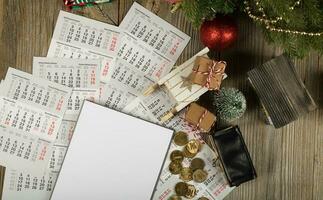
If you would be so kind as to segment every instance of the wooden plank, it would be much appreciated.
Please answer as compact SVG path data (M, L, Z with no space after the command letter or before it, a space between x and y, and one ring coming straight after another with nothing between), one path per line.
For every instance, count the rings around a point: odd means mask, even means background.
M311 94L318 105L318 109L283 128L276 130L272 127L265 124L261 113L260 106L254 92L246 80L246 72L254 67L258 66L276 56L281 54L281 49L267 44L263 38L261 32L250 20L240 16L235 16L239 21L239 38L235 45L229 49L220 53L221 58L229 63L226 71L230 77L223 81L223 86L228 87L235 86L246 95L248 107L246 114L240 119L233 123L239 125L258 173L258 178L254 181L242 185L229 194L226 200L236 199L243 200L273 199L308 200L321 200L323 195L323 122L323 95L322 91L323 79L323 57L314 52L305 58L294 60L297 72L300 76ZM59 10L63 7L61 0L50 1L46 0L32 0L28 1L14 0L0 0L0 78L4 77L8 66L17 66L22 70L31 72L32 56L45 56L49 45ZM202 49L198 29L192 27L181 11L171 15L169 11L170 6L162 0L158 15L191 36L191 41L180 58L178 64L186 60ZM120 22L134 1L124 0L115 0L111 3L102 5L103 11L109 14L113 19ZM102 17L99 11L94 6L83 10L84 15L92 18L111 23L106 17ZM0 168L0 174L3 180L4 168ZM138 0L143 6L148 0ZM214 52L210 55L219 56L219 52Z
M15 33L17 38L17 42L15 47L17 48L16 57L16 63L15 67L31 73L32 69L32 62L33 56L46 56L49 45L58 14L60 9L64 8L63 7L62 1L58 0L52 1L50 4L48 1L44 0L37 1L33 0L34 1L19 1L13 2L13 4L8 7L15 9L13 14L16 21L16 29Z
M315 145L318 134L316 130L317 126L317 116L320 110L317 110L302 117L294 123L290 125L284 134L283 139L283 147L282 174L283 182L282 186L284 189L283 193L284 197L291 199L313 199L314 180L315 178L314 174L315 158ZM295 63L297 71L301 76L306 86L316 102L318 102L318 93L319 85L316 83L319 79L313 74L318 73L318 56L316 53L312 53L302 60L295 60ZM304 81L311 77L309 81Z
M2 16L1 19L1 25L0 50L0 58L1 56L0 65L1 71L0 75L1 77L0 78L3 79L7 70L8 66L15 66L16 64L15 59L17 48L17 38L16 33L17 28L16 26L12 26L12 24L16 24L15 11L16 10L14 5L15 1L11 1L7 0L5 1L1 1L2 6L0 15Z
M314 171L313 175L313 179L314 184L312 192L313 196L312 200L318 200L322 199L323 193L323 189L322 191L323 185L323 133L323 95L322 91L323 81L323 56L318 56L317 63L318 63L316 68L315 65L316 59L310 60L309 64L313 62L314 66L307 66L312 68L307 70L309 71L305 84L310 84L309 89L313 94L314 98L317 99L318 106L318 110L315 114L315 118L310 120L313 120L313 126L311 130L315 129L315 134L313 139L314 141L314 156L313 163L314 161L313 171ZM316 77L314 79L311 77Z
M318 126L322 112L320 108L284 128L275 130L273 127L265 125L263 120L259 117L260 113L260 106L254 93L246 81L246 72L251 69L280 54L281 50L267 44L264 40L262 35L257 27L251 24L249 20L239 17L239 38L235 46L221 54L222 58L228 62L228 66L227 71L229 78L223 82L223 86L233 86L238 88L243 91L247 99L248 108L246 113L243 118L234 123L239 125L243 133L256 167L259 176L255 182L248 183L241 186L230 194L226 199L310 199L321 198L316 194L322 187L322 153L317 153L322 151L322 138L318 132L322 133L322 128ZM320 101L318 92L322 78L319 77L323 70L318 68L318 55L312 52L309 56L301 60L295 60L296 69L304 81L306 86L316 102Z
M5 170L6 168L2 166L0 166L0 200L2 199L3 188L4 184L4 178Z

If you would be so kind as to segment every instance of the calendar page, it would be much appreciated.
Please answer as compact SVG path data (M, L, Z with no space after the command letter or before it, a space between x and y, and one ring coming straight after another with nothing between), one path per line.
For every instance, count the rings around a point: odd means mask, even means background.
M103 94L101 99L101 103L107 106L118 110L124 107L129 103L135 98L143 93L148 87L154 83L154 81L137 69L136 69L127 63L123 60L117 58L116 63L114 70L111 73L109 80L103 87Z
M102 91L102 95L99 104L104 105L113 109L120 110L125 107L133 100L138 96L136 94L129 91L128 92L128 88L127 88L118 82L116 81L111 80L110 79L109 84L104 84Z
M117 109L123 108L127 105L134 99L139 96L151 85L170 72L177 59L191 38L176 28L138 4L134 3L120 26L123 31L119 47L114 64L110 69L108 75L100 79L107 84L103 88L100 103L112 108Z
M123 108L122 111L136 117L144 119L157 124L159 123L158 119L157 119L147 106L143 103L142 99L138 98L135 98L135 99L130 102L132 103L130 103Z
M33 66L33 74L36 76L73 88L72 95L68 98L67 109L64 116L64 119L72 120L76 120L85 99L96 102L99 101L98 91L100 84L100 67L101 63L100 60L69 59L59 58L34 57Z
M33 135L27 134L25 132L9 127L4 127L0 124L0 154L1 158L0 165L5 166L14 166L18 169L31 169L36 171L34 172L40 171L44 171L45 168L50 158L51 142L44 140L40 139L40 138Z
M0 161L2 166L15 166L15 169L28 169L36 173L35 174L44 172L51 156L52 147L56 138L64 114L67 106L67 100L71 93L71 89L67 87L41 79L30 74L11 68L9 68L4 81L1 84L1 88L0 107L0 154L3 159Z
M155 81L159 80L162 77L169 73L169 72L175 63L175 61L169 59L157 52L152 48L146 44L124 31L120 44L120 48L118 49L117 56L118 60L121 60L131 68L140 71L144 75L148 76L151 79ZM107 83L109 80L109 76L107 76L101 80ZM118 63L113 64L118 68ZM110 70L114 70L113 68Z
M29 106L37 107L44 110L59 116L63 117L67 106L67 101L71 94L72 89L53 82L48 81L44 79L39 78L28 73L17 70L13 68L9 68L7 72L5 80L2 84L2 89L0 94L7 97L31 105Z
M9 67L5 80L1 82L1 88L0 107L0 153L1 159L0 164L6 167L5 176L5 180L2 199L24 199L28 198L32 199L42 197L43 193L34 195L36 188L46 191L52 188L53 181L57 177L52 174L61 164L59 151L52 151L57 147L67 147L67 142L70 137L66 134L59 134L62 130L64 123L62 122L63 116L67 108L68 100L73 89L67 87L32 75ZM21 191L30 188L30 192L22 194L15 191ZM5 196L10 193L11 189L13 196ZM44 183L49 183L46 187Z
M104 105L103 104L105 103L101 103L104 101L102 100L101 100L103 95L103 91L106 84L104 82L100 81L99 86L98 90L97 88L96 98L94 102L100 104Z
M193 184L197 189L197 193L196 197L204 196L210 199L217 200L223 199L224 197L234 189L228 185L225 174L217 161L217 154L207 145L203 145L203 147L197 156L206 162L206 170L208 174L208 179L202 183L189 182L189 184ZM156 123L160 123L160 117L162 116L173 107L176 103L168 94L167 92L161 89L146 97L140 96L135 99L123 109L123 111L130 114ZM160 200L166 200L175 194L174 190L175 184L181 181L178 175L172 175L168 168L170 161L170 155L167 155L167 158L160 176L156 191L153 199ZM182 111L174 117L162 125L173 129L176 131L183 131L188 133L189 139L198 139L201 143L205 143L202 139L199 132L191 127L184 119L185 112ZM169 152L169 154L176 149L181 150L182 147L177 146L176 144L172 143ZM184 159L183 166L189 166L190 159Z
M59 129L62 118L59 116L52 113L48 112L18 101L4 97L0 97L0 125L4 127L9 127L16 130L23 131L26 135L30 135L38 137L43 140L48 141L54 141L56 137L58 129Z
M55 184L57 178L70 141L73 134L76 123L77 121L63 120L59 129L55 142L54 141L53 149L48 166L44 173L38 174L28 170L19 170L14 167L10 166L6 167L5 174L3 194L2 198L3 200L10 199L15 199L34 200L36 199L49 200Z
M59 172L61 167L68 147L74 132L75 124L76 126L76 121L68 120L64 119L62 122L55 141L53 146L53 150L52 153L48 167L48 171L50 171L54 173L58 173Z
M58 174L53 172L47 171L40 175L36 175L27 170L18 170L13 167L6 167L2 197L3 200L15 200L13 199L22 200L49 200L55 184Z
M106 82L102 92L103 94L100 100L101 103L113 108L118 109L122 108L129 103L135 98L139 96L151 85L156 82L161 77L168 73L171 69L174 63L171 61L158 54L142 43L139 46L137 42L130 43L136 39L126 34L123 38L127 38L130 40L123 39L115 61L114 66L110 68L110 72L104 81ZM122 97L122 100L117 100Z
M44 79L72 88L79 88L96 89L99 87L100 75L100 68L101 63L99 59L94 60L88 59L89 60L75 59L52 58L42 57L33 57L33 75L37 76Z
M153 49L157 53L174 62L174 64L188 43L190 39L190 37L173 26L164 20L140 5L140 4L134 2L132 6L123 20L120 25L120 28L124 29L128 33L139 40L143 41L145 43Z
M48 52L47 57L60 57L67 58L90 59L101 59L102 65L101 72L101 76L104 77L108 75L109 68L112 64L117 51L120 39L120 31L118 27L104 23L84 17L63 11L60 11L54 32Z
M123 111L130 114L139 117L148 115L145 113L149 112L153 117L156 121L156 123L161 123L160 121L161 117L162 117L175 106L176 106L176 102L174 98L165 90L162 88L160 88L148 96L139 95L137 98L133 100L123 108Z
M98 100L98 90L96 89L80 89L74 88L72 94L68 100L68 104L67 109L64 116L64 119L71 120L77 120L79 114L81 110L84 100L88 100L93 102L97 102Z

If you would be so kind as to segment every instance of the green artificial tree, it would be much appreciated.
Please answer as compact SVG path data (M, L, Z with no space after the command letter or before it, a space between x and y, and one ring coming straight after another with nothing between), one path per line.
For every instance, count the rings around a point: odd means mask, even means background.
M228 122L231 122L241 117L244 113L246 109L246 100L242 92L235 88L221 88L219 91L214 93L213 98L212 104L213 104L216 116L221 120Z

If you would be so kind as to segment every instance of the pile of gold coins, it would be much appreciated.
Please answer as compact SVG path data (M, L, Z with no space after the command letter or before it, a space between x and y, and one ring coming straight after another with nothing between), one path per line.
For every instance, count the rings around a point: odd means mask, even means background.
M185 182L193 181L199 183L203 182L207 179L208 173L204 170L205 162L200 158L193 158L198 154L201 149L202 145L199 141L195 139L189 140L187 134L181 131L176 133L175 134L174 139L174 143L179 146L183 146L183 151L177 150L172 151L170 155L171 162L169 165L169 170L173 175L178 175L183 182L180 182L175 185L175 191L176 195L174 195L168 200L180 200L184 197L190 199L194 198L197 193L196 187ZM182 162L184 158L188 158L192 159L189 167L183 167ZM201 197L197 200L208 200L204 197Z

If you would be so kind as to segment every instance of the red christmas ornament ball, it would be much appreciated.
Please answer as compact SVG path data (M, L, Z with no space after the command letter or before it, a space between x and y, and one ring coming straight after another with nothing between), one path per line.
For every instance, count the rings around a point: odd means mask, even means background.
M233 44L236 40L238 35L238 29L237 25L234 20L230 17L226 16L220 16L222 17L217 17L210 21L204 21L200 29L200 35L202 43L210 49L215 50L222 50L227 48Z

